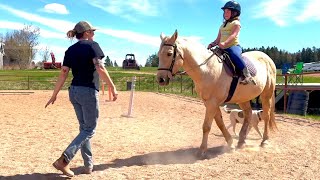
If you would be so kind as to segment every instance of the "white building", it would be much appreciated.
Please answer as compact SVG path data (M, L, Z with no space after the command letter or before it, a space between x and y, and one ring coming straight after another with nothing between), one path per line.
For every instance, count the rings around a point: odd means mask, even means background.
M320 62L311 62L309 63L304 63L303 71L320 71Z

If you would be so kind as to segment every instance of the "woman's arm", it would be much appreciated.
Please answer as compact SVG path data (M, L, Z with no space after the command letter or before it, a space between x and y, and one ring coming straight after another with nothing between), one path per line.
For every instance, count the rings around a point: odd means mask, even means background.
M118 93L117 92L116 88L108 72L105 67L104 67L101 59L95 58L94 57L93 62L94 64L98 73L100 78L108 84L108 85L111 89L111 91L113 96L113 100L114 102L117 98Z
M64 84L66 79L68 76L68 75L70 68L66 66L62 66L61 69L58 79L58 80L55 85L54 91L50 99L45 106L45 108L50 104L54 104L54 103L56 100L57 95L61 89Z

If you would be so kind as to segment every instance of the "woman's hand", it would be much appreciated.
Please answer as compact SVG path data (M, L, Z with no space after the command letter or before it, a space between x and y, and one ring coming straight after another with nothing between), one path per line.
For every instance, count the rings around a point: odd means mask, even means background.
M112 88L113 101L116 101L118 96L118 92L117 92L116 88Z
M52 96L49 100L45 106L45 109L48 105L53 104L54 104L54 103L56 100L56 96Z

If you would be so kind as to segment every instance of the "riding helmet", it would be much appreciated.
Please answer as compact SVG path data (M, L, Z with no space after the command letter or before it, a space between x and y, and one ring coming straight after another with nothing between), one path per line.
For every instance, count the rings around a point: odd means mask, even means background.
M238 14L239 17L241 13L241 7L239 3L235 1L229 1L220 9L229 9L233 11L236 11Z

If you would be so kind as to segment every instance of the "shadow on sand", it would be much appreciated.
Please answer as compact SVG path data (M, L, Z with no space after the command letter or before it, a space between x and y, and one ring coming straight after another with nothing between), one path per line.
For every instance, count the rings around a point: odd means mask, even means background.
M146 154L139 155L133 156L129 158L123 159L115 159L109 163L97 165L94 166L94 171L102 171L109 168L118 168L132 166L153 165L158 164L162 165L177 164L190 164L194 163L199 160L204 159L212 159L226 152L227 146L216 146L218 147L208 148L205 158L199 158L197 155L199 148L195 148L181 149L173 151L159 152L154 152ZM59 179L63 180L66 179L71 179L60 174L54 173L41 174L39 173L34 173L32 174L21 174L10 176L0 176L0 180L12 179L17 180L26 180ZM76 168L71 168L72 171L74 171L75 175L79 175L81 172L83 167Z
M225 146L216 146L218 147L208 148L206 155L207 156L203 158L199 158L197 155L199 148L195 148L181 149L173 151L159 152L154 152L146 154L133 156L129 158L123 159L116 159L109 163L105 164L95 165L94 170L95 171L102 171L109 168L118 168L132 166L154 165L158 164L162 165L177 164L190 164L194 163L199 160L204 159L211 159L216 157L226 152L227 147Z
M11 176L0 176L0 180L62 180L71 179L67 177L57 173L48 173L44 174L38 173L34 173L32 174L19 174Z

